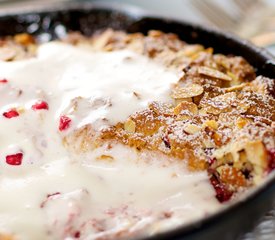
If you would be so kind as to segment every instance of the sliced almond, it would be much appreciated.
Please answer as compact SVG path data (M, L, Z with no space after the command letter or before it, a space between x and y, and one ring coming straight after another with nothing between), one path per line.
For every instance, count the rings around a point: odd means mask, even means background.
M229 71L227 71L227 75L232 78L233 81L238 82L238 77L233 73Z
M248 84L243 83L243 84L236 85L231 87L225 88L225 92L229 92L241 90Z
M186 110L193 114L197 114L198 110L197 105L193 103L185 101L183 101L179 103L174 109L174 114L178 115L181 114L182 111Z
M172 104L168 104L154 101L149 104L149 108L154 112L159 115L170 116L174 115L172 108L173 110L173 108Z
M197 84L192 84L182 87L176 87L173 91L171 97L175 99L181 99L193 97L197 96L202 94L204 90L203 87Z
M205 108L201 108L200 110L199 108L199 114L202 115L206 115L207 114L207 110Z
M209 127L215 130L218 128L218 123L214 120L207 120L203 123L203 127Z
M221 111L223 110L216 108L215 108L211 106L207 106L205 109L206 112L211 114L218 115L223 112Z
M101 49L105 47L106 47L109 42L111 38L114 34L114 31L110 29L108 29L105 31L97 37L95 39L94 43L93 43L95 48L97 49ZM108 48L107 50L109 50Z
M237 109L239 113L243 113L247 112L250 108L251 107L248 101L240 101L242 102L238 102Z
M214 115L229 111L232 109L232 104L236 102L236 93L234 92L230 92L218 96L208 101L206 107L205 107L207 112L209 113L216 114Z
M239 117L236 122L236 126L240 129L241 129L245 126L251 121L245 118Z
M214 148L215 146L215 144L213 143L214 142L209 139L204 139L204 141L202 143L204 148Z
M103 155L105 154L101 155L95 159L102 161L112 162L114 159L113 157L109 155Z
M135 133L136 126L135 122L131 119L129 119L125 122L124 127L124 128L127 132L131 133Z
M187 57L191 57L195 55L199 52L203 51L204 49L205 48L201 45L186 45L181 52L181 54Z
M179 99L175 99L175 105L177 105L181 103L182 101L191 102L192 104L193 101L191 97L189 98L184 98L180 99L179 97Z
M227 81L232 81L233 79L229 76L217 70L207 67L203 66L204 67L199 67L198 70L199 74L204 75L215 78Z
M181 114L177 116L176 120L179 121L184 121L188 120L192 118L192 115L186 115L188 114L185 115Z
M194 134L200 131L200 127L194 124L186 124L183 129L184 129L184 131L190 134Z

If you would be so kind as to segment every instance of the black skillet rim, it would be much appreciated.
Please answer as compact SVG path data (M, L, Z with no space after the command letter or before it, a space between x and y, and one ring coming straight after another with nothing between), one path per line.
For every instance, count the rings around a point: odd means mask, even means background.
M1 23L1 18L15 17L22 14L37 14L66 11L69 12L75 10L81 10L85 11L90 10L107 10L116 11L131 17L134 21L150 19L163 21L169 24L175 23L183 26L181 27L191 26L194 30L198 30L213 35L217 35L222 37L226 40L232 41L237 45L245 47L245 51L249 51L261 58L264 63L262 67L263 71L270 66L273 67L275 73L275 58L265 49L257 47L250 42L242 39L232 34L219 29L202 25L191 23L187 21L177 20L171 19L147 12L138 8L133 7L130 5L125 5L105 3L91 3L83 2L81 3L51 4L47 4L37 7L27 7L20 9L14 9L10 11L0 13L0 25ZM147 240L155 240L187 237L191 234L203 228L206 228L220 221L230 213L239 211L246 205L261 197L270 193L275 184L275 172L270 174L262 185L249 192L245 198L233 203L229 206L220 210L217 212L207 217L195 221L188 224L185 224L174 229L159 233L158 234L140 239Z

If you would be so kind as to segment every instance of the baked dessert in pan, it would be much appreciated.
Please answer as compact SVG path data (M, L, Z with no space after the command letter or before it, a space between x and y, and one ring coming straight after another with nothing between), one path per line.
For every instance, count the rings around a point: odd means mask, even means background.
M55 113L56 132L67 152L78 164L87 166L92 161L108 164L116 164L117 159L112 150L118 145L137 154L136 161L149 166L160 163L162 168L177 168L173 173L173 178L178 178L179 170L186 167L188 173L206 172L213 192L218 201L225 204L249 188L260 184L274 168L274 80L261 76L257 76L252 66L243 57L215 54L215 49L207 48L197 44L188 44L182 41L174 34L166 34L160 31L152 30L145 36L139 33L128 34L110 29L87 38L77 33L70 34L61 42L38 45L32 36L25 34L4 38L1 43L1 60L7 62L33 61L31 59L53 57L46 53L60 48L64 51L73 52L66 57L77 57L78 49L82 54L104 53L92 56L102 64L117 53L122 55L116 56L117 64L106 62L106 66L113 67L114 74L123 71L120 66L129 65L130 70L139 66L143 71L148 66L156 71L149 75L144 74L150 91L154 87L160 87L159 91L153 92L148 96L145 83L141 81L141 89L137 85L126 94L130 95L128 104L137 103L138 108L116 107L117 92L101 96L94 93L79 95L71 92L65 104ZM39 112L42 122L47 120L47 112L53 108L48 95L38 91L33 95L40 98L23 106L6 103L2 121L11 121L19 119L32 110L31 114ZM93 220L91 225L96 234L95 239L125 238L141 236L147 231L146 225L134 232L131 227L109 233L108 224ZM88 215L80 225L71 219L70 225L57 225L61 232L55 233L48 230L49 236L53 238L86 238L91 230L83 223L92 222ZM57 191L49 193L40 204L41 209L50 207L50 215L52 214L51 205L67 198L66 193ZM6 164L15 167L25 164L27 150L22 149L6 156ZM1 79L2 86L7 87L16 83L15 76ZM174 211L165 211L162 216L154 220L157 222L163 219L173 219ZM88 197L87 189L83 189L75 195L84 199ZM110 214L126 214L125 220L131 214L127 211L112 210ZM160 225L150 233L166 230ZM4 92L15 91L16 87L11 86ZM64 87L64 91L70 92L74 86ZM21 92L17 89L18 96L24 95L28 88ZM107 90L106 85L101 85L97 90ZM151 85L153 81L160 81L159 85ZM134 78L130 71L126 78ZM170 83L161 89L162 83ZM121 116L117 116L117 110L121 110ZM136 217L139 221L144 215ZM37 163L28 160L32 165ZM52 222L58 221L53 217ZM123 87L121 92L126 93ZM56 57L62 52L58 51ZM96 157L91 154L97 153ZM77 159L80 155L82 160ZM117 86L109 83L113 87ZM85 208L80 210L85 212ZM129 217L134 217L136 213Z

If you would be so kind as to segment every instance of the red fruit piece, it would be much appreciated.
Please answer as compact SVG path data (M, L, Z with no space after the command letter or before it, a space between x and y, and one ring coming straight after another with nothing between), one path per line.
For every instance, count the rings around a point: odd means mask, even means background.
M71 121L72 120L68 117L64 115L60 117L59 128L60 131L63 131L69 128Z
M224 184L220 181L218 177L214 175L213 174L210 178L210 181L216 192L216 198L222 203L228 201L232 197L233 193L234 192L229 191Z
M32 104L32 109L35 110L48 110L49 108L47 102L43 101L40 101L38 102L33 105Z
M209 157L208 162L210 166L216 162L217 161L216 158L210 158Z
M162 139L162 140L164 143L166 148L172 149L171 148L171 146L170 141L168 137L168 135L165 135Z
M8 111L3 113L3 116L7 118L11 118L19 116L19 113L15 110L17 109L11 109Z
M270 172L275 169L275 149L272 149L267 151L268 155L268 170L266 171Z
M10 165L20 165L22 164L23 154L21 153L17 153L12 155L7 155L6 158L6 163Z
M0 83L7 83L9 81L6 79L0 79Z
M80 238L81 234L78 230L77 232L74 233L74 238Z

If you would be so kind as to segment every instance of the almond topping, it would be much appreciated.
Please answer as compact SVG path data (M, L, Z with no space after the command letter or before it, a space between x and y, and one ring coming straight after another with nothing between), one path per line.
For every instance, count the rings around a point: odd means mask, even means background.
M192 113L193 114L197 114L198 110L197 105L193 103L185 101L183 101L179 103L174 109L174 114L178 115L182 113L182 111L186 110Z
M215 78L227 81L232 81L233 79L229 76L217 70L207 67L199 67L198 70L199 74L204 75Z
M236 122L236 126L240 129L241 129L251 121L247 120L249 119L241 118L242 117L238 118Z
M245 84L238 84L240 85L235 85L231 87L225 88L225 91L228 92L236 91L241 90L247 85Z
M127 132L131 133L135 133L136 126L135 122L131 119L129 119L125 122L124 127L124 128Z
M203 127L209 127L215 130L218 128L218 123L214 120L208 120L203 123Z
M198 125L192 124L186 124L184 127L184 131L190 134L194 134L200 131L200 127L196 126Z
M174 115L173 114L172 108L173 110L173 106L172 104L168 104L154 101L149 104L149 109L150 109L154 112L159 115L170 116Z
M181 54L187 57L191 57L204 50L204 47L201 45L197 45L199 44L195 45L185 46L183 50L182 49Z
M184 98L180 99L182 98L176 99L175 100L175 105L177 105L181 103L182 101L191 102L192 104L193 101L191 97L189 98Z
M182 87L176 87L173 91L171 97L175 99L181 99L193 97L197 96L202 94L204 90L203 87L197 84L192 84Z
M99 155L101 156L97 157L97 160L105 161L110 162L112 162L114 159L112 156L103 154L104 155Z
M232 109L232 104L233 106L235 102L236 104L236 99L237 97L235 92L230 92L218 96L211 99L206 103L206 111L209 113L216 114L214 115L219 114L225 112L231 111Z
M95 40L93 44L96 49L101 49L107 46L107 45L110 41L110 40L113 35L113 30L109 29L108 29L105 31L97 37L96 38L96 42Z

